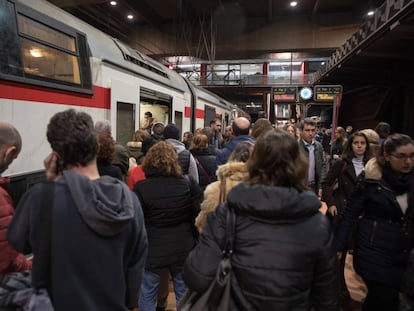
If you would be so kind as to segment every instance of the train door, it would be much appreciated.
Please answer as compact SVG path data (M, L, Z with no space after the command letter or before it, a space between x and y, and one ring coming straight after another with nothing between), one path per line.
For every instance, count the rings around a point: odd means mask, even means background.
M125 146L127 142L131 140L132 136L135 131L135 106L134 104L118 102L117 104L116 129L116 139L117 143Z
M172 105L173 99L170 95L146 88L142 87L140 89L140 101L139 114L140 118L139 123L139 128L146 128L148 120L145 119L144 116L146 112L150 112L152 116L154 122L160 122L166 125L167 124L172 122Z
M209 127L210 125L210 121L216 119L216 109L213 107L206 105L205 104L204 122L204 127Z
M179 130L180 136L180 140L182 140L183 134L183 113L179 111L174 111L174 122L177 127Z

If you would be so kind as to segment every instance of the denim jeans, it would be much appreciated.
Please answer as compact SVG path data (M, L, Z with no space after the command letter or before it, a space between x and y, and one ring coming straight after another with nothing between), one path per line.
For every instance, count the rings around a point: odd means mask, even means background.
M160 282L160 276L157 274L149 271L145 271L144 274L143 281L141 285L141 291L138 303L139 309L141 311L155 311L156 307L156 300L159 288ZM176 301L177 303L183 296L187 289L182 277L182 273L181 272L173 276L174 293L175 291Z

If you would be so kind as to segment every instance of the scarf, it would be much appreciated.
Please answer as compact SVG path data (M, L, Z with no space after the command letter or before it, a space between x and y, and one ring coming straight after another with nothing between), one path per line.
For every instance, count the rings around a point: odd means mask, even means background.
M396 194L397 195L401 195L410 191L410 186L411 188L414 182L414 173L412 170L410 173L404 174L399 174L393 170L390 166L384 166L383 169L383 178L390 187Z

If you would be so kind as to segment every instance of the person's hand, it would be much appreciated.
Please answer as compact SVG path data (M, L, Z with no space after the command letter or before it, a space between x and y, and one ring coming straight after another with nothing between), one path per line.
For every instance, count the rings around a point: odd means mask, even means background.
M318 195L317 193L319 200L322 196L322 189L320 189L322 188L318 189Z
M320 212L325 215L328 209L327 204L323 201L321 201L321 207L319 209Z
M334 205L333 205L329 207L328 210L329 214L332 216L336 216L338 214L337 209L338 208Z
M129 171L138 165L135 158L134 157L130 157L129 160L129 167L128 171Z
M58 157L56 153L54 152L53 152L47 156L44 160L44 164L46 176L46 180L51 181L55 181L60 178L60 173L57 172L57 165Z

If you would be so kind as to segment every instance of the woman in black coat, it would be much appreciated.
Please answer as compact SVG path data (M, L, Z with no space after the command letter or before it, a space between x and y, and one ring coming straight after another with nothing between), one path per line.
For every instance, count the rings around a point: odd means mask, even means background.
M345 146L345 149L341 158L335 161L322 182L322 201L326 202L328 209L328 217L332 218L334 229L336 227L338 220L346 204L347 200L350 196L356 183L357 177L363 170L365 165L370 158L370 146L367 138L362 132L354 132L349 138Z
M260 137L256 143L251 156L247 163L250 176L249 182L239 184L230 191L225 205L220 205L209 217L198 244L188 256L184 269L184 280L190 289L200 292L205 291L215 277L216 269L222 255L221 251L225 239L226 210L230 205L236 213L235 243L231 259L234 275L238 282L239 288L232 288L249 301L252 310L296 310L337 310L336 256L332 246L333 240L328 219L317 210L322 206L316 195L307 189L307 165L296 140L286 132L272 131ZM239 305L233 295L229 310L237 310Z
M155 310L155 304L160 282L160 274L163 269L168 269L173 279L175 293L177 302L187 290L182 278L182 270L185 259L195 244L196 240L194 235L195 231L194 221L199 211L199 206L202 199L202 193L196 181L189 177L183 177L178 161L178 156L174 147L169 143L161 141L150 148L144 159L142 166L146 179L135 184L134 191L140 200L144 215L148 239L148 253L139 302L139 311Z
M414 244L414 232L413 228L414 214L414 142L409 136L401 134L394 134L387 138L376 157L370 160L365 167L365 171L359 176L357 185L343 212L336 235L339 257L346 251L348 238L359 217L363 216L359 221L354 250L354 266L357 273L361 275L367 286L368 292L363 308L364 311L371 310L378 310L397 311L403 271L406 267L410 249Z
M190 151L194 158L197 164L198 173L199 177L199 184L202 190L204 191L208 184L217 180L216 174L217 168L216 160L216 156L208 147L208 139L206 135L202 134L196 134L193 138Z
M327 215L331 222L334 230L335 230L345 207L348 199L351 195L357 180L357 176L363 171L365 165L371 156L368 138L361 132L354 132L349 138L346 144L341 158L333 162L333 163L322 183L322 201L326 202L328 209ZM341 305L346 306L346 304L358 304L352 301L346 285L344 276L345 256L343 256L339 262L338 269L338 273L340 281L340 301Z

